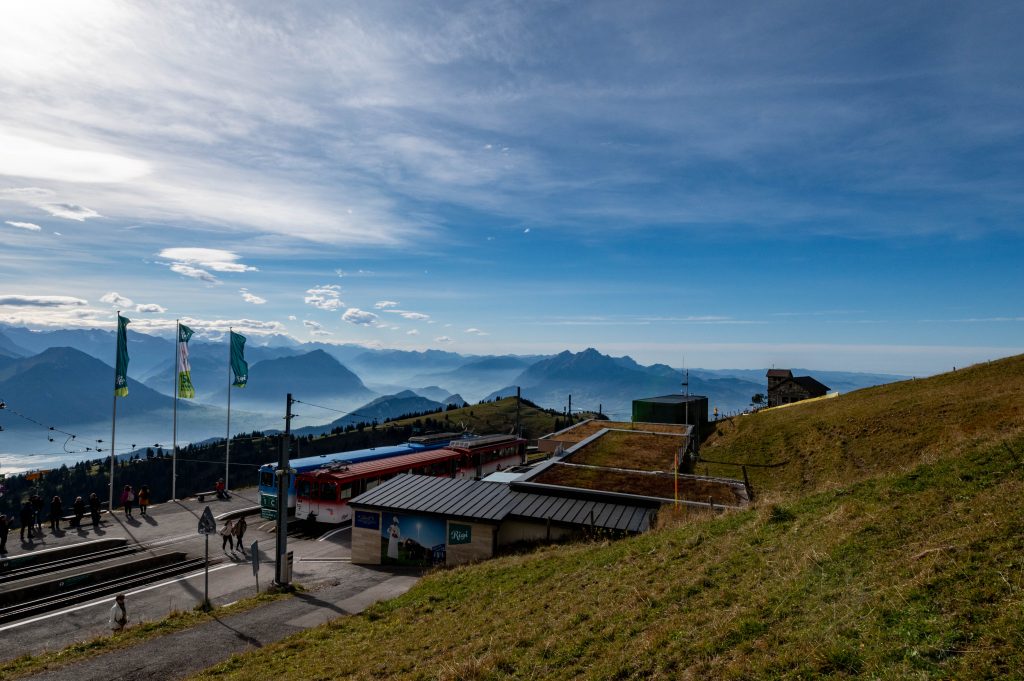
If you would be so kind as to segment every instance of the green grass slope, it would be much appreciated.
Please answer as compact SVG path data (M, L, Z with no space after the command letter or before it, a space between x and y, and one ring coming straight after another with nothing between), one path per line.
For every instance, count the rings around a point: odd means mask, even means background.
M716 455L793 461L789 466L760 472L770 492L750 509L719 516L676 517L663 511L660 529L628 540L558 546L431 574L404 596L217 666L199 679L271 679L736 678L1020 678L1024 662L1024 430L1021 426L1021 357L944 376L864 391L824 403L750 416L716 437Z

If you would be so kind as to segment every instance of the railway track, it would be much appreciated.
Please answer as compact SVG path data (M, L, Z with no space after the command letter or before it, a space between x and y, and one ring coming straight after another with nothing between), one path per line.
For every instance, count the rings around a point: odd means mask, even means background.
M172 563L143 570L133 574L85 586L63 590L58 593L6 606L0 608L0 623L10 622L30 617L97 598L132 589L139 586L182 574L203 567L206 561L202 558L180 560ZM219 563L220 559L211 559L210 565Z
M108 559L133 554L141 550L137 545L127 545L88 553L72 557L51 561L10 570L0 573L0 586L20 580L62 570L86 565Z

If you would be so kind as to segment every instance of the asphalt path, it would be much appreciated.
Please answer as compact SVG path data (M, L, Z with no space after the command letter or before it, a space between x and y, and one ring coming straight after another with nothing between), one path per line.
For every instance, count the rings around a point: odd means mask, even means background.
M315 532L291 532L287 548L294 553L293 580L308 590L304 593L186 631L167 635L127 650L117 651L33 678L60 679L181 678L228 658L231 654L262 645L336 617L360 611L374 602L401 594L415 583L419 575L351 565L350 560L350 527L316 528ZM19 545L9 541L11 555L101 538L124 537L145 550L172 549L185 551L190 558L205 556L206 537L198 533L198 520L208 505L221 527L220 516L256 506L256 490L236 491L230 500L186 500L151 506L147 517L126 518L119 512L105 516L100 529L68 530L54 534L47 530L42 540ZM55 650L109 633L108 618L113 599L109 596L21 621L0 625L0 660ZM259 589L265 590L274 578L275 524L250 515L243 550L225 550L219 535L209 536L209 600L216 607L256 594L257 584L251 564L251 542L259 542ZM130 625L161 619L173 611L189 610L203 601L206 575L203 569L125 592Z

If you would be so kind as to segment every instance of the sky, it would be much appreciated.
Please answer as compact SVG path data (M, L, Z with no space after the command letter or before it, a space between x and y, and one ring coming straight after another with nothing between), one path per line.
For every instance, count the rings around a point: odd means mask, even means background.
M211 340L233 327L252 339L283 333L298 340L474 354L535 354L592 348L644 362L712 368L798 367L924 375L1023 351L1024 81L1021 3L619 2L51 2L0 4L0 322L38 327L114 328L117 309L133 320L129 330L171 337L178 318Z

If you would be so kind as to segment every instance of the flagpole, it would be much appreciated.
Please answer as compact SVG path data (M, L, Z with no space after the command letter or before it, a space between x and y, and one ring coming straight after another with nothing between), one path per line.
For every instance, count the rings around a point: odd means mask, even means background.
M114 505L114 488L115 452L116 426L117 382L117 358L115 355L115 389L113 397L112 416L111 451L110 458L110 480L108 508L108 512L113 513ZM118 310L115 319L118 330L115 334L115 339L119 330L120 322L119 324L120 310Z
M225 490L230 490L229 464L230 458L230 450L231 432L230 427L232 380L231 376L232 372L231 365L231 335L232 331L229 326L229 341L228 345L229 353L229 361L227 369L228 385L227 418L225 476Z
M180 325L180 320L176 320L176 330L174 340L175 355L173 367L174 385L174 402L173 415L172 438L172 490L171 501L177 500L176 491L176 457L177 409L179 386L178 372Z

